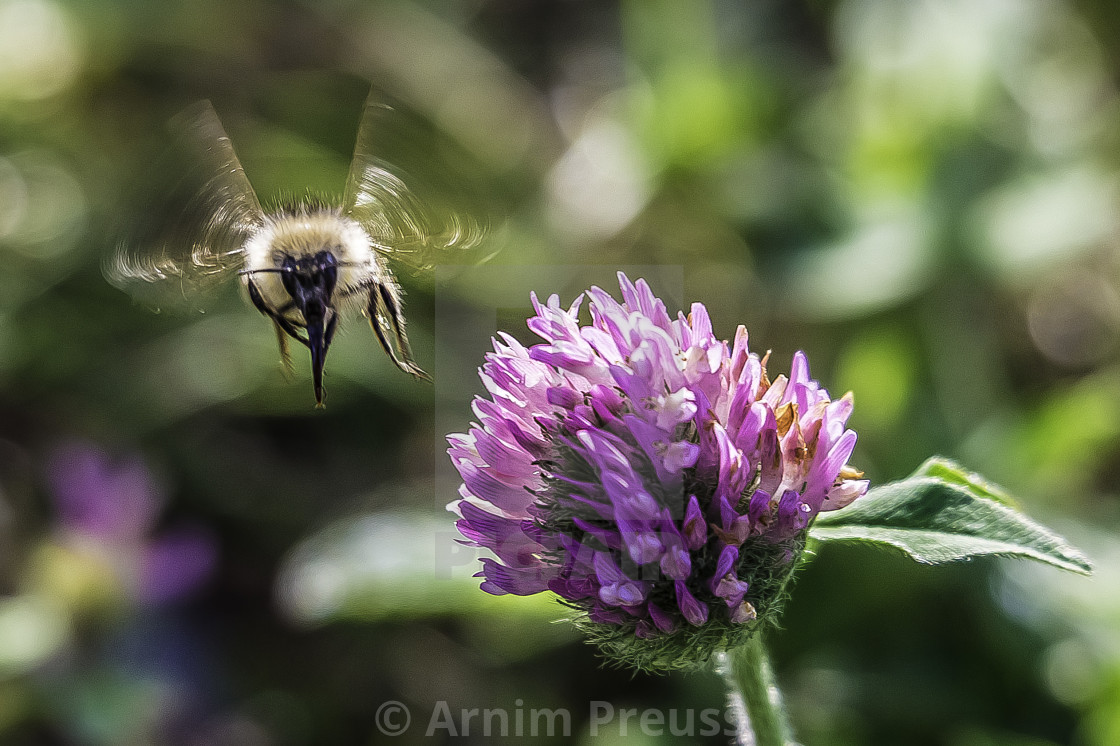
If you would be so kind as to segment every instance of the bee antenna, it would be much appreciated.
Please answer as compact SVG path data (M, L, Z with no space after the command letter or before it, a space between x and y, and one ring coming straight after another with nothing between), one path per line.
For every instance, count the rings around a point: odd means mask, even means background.
M255 269L245 269L238 272L239 276L253 275L259 273L287 273L291 270L287 268L257 268Z

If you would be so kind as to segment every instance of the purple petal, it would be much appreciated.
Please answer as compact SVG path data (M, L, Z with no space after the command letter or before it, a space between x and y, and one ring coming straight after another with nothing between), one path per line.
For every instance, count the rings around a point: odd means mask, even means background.
M739 551L737 547L733 546L725 546L721 551L718 559L716 568L713 574L713 581L726 575L732 571L738 559Z
M589 598L598 598L599 584L591 577L581 575L566 577L553 577L548 584L548 589L553 592L570 601L577 601Z
M742 601L749 589L749 583L738 579L734 574L728 574L714 583L712 590L715 595L724 599L729 607L737 607Z
M618 272L618 278L622 295L627 306L630 310L639 312L667 331L670 324L669 318L663 302L655 296L646 281L640 278L632 285L624 273Z
M524 480L531 477L534 473L531 457L519 446L505 443L492 434L473 427L467 441L473 441L473 445L477 451L479 456L495 473L507 478Z
M677 580L674 585L678 606L687 621L695 626L700 626L707 621L709 613L708 607L693 596L683 581Z
M596 606L588 612L589 619L595 622L605 624L623 624L627 619L626 615L622 612L618 610L605 608L601 606Z
M729 496L733 500L733 504L738 502L739 497L745 488L751 475L749 469L744 467L742 454L734 445L723 428L716 423L713 427L713 432L719 455L719 464L718 483L716 487L716 494Z
M830 489L821 507L821 511L828 511L841 509L866 493L870 483L866 480L846 480Z
M663 574L668 577L677 580L686 580L691 572L691 556L683 544L673 544L667 548L660 561L660 567Z
M752 526L764 526L770 517L772 495L768 492L758 488L752 495L748 508L748 517Z
M767 409L764 405L754 403L744 412L734 438L734 445L742 451L748 457L753 456L759 448L760 440L760 435L765 425Z
M703 547L707 540L707 527L695 495L691 495L687 505L683 522L683 532L687 546L691 550L695 551Z
M540 563L535 554L542 549L541 545L525 534L522 520L509 518L489 513L464 500L459 506L463 518L455 524L463 535L477 546L488 548L504 563L512 567L538 566Z
M657 534L647 525L641 522L633 522L619 519L618 524L620 534L624 545L631 560L638 565L642 565L658 561L665 552L665 548Z
M732 622L737 623L747 623L753 621L757 618L757 613L754 607L748 602L744 600L732 609L730 617Z
M491 504L512 515L525 516L525 510L533 499L533 495L524 489L506 485L476 465L465 460L459 460L455 464L469 493L475 497Z
M658 606L652 602L647 602L647 610L651 619L656 627L662 632L669 633L673 631L676 627L676 623L672 616L667 613Z
M793 490L786 490L779 502L775 530L779 536L785 537L792 536L804 528L808 523L812 509L802 501L800 494Z
M549 387L546 393L548 403L567 409L571 409L583 402L583 395L579 392L567 387Z
M611 558L609 554L602 552L596 552L593 558L593 564L597 578L600 584L604 586L622 582L626 577Z
M766 409L766 418L761 431L760 437L759 460L758 464L760 468L758 487L772 494L781 484L782 476L782 452L777 433L777 423L772 409Z
M678 473L695 465L699 456L700 450L699 445L685 441L678 441L671 444L666 448L663 463L666 469L671 473Z
M510 568L490 558L482 558L483 570L476 575L486 578L481 585L481 589L494 595L514 594L523 596L535 594L548 589L549 580L556 574L554 570L540 566L533 568Z
M635 606L644 603L650 586L647 582L635 581L626 576L617 566L608 554L599 552L595 556L593 562L597 578L600 584L599 597L602 602L610 606L623 607Z
M647 591L643 584L636 582L628 582L619 584L614 595L617 599L618 605L625 608L637 606L645 602L647 595ZM604 595L604 589L600 589L600 598L608 602Z
M693 303L691 307L690 317L691 321L691 327L693 331L693 346L706 346L716 341L714 337L711 321L705 306L701 303Z
M577 517L572 520L577 527L589 534L599 541L605 546L612 550L616 550L620 549L622 545L621 538L616 528L606 528Z
M736 382L741 387L745 387L743 375L751 358L748 345L749 336L746 327L740 324L736 329L730 361L730 374L731 380ZM749 387L752 392L754 387Z
M580 331L581 336L595 351L603 361L609 364L616 364L622 361L624 357L621 353L614 337L608 331L594 327L583 327Z

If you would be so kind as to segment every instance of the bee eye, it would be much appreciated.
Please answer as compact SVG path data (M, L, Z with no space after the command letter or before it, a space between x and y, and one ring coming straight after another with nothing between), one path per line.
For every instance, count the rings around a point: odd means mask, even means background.
M338 263L336 257L332 254L325 251L320 263L320 270L323 275L325 288L328 293L332 293L337 282L337 271Z
M290 256L285 258L280 267L281 271L280 275L283 286L290 296L294 297L296 290L297 279L296 265L294 260Z

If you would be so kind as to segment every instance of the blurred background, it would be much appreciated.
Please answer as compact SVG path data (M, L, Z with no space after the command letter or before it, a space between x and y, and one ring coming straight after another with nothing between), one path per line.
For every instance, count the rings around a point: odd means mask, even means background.
M328 2L77 0L0 0L0 744L363 744L384 741L374 716L382 702L396 699L412 709L413 726L393 743L448 741L448 729L423 738L433 708L568 708L575 741L589 742L588 701L624 708L720 708L724 694L714 674L637 676L603 667L546 598L492 598L477 590L472 556L454 544L444 435L467 427L486 339L500 326L524 340L529 288L569 301L591 281L612 289L618 267L649 278L672 308L703 300L724 338L741 322L780 372L800 348L831 392L855 391L856 463L878 482L904 477L933 452L950 456L1006 486L1028 511L1089 552L1098 572L1089 580L1007 559L930 569L880 551L826 548L801 576L772 651L800 741L808 745L1111 746L1120 743L1120 119L1120 5L1104 0L732 0ZM366 328L345 329L327 361L328 408L314 411L307 360L296 351L294 378L284 378L269 325L228 284L204 314L154 313L106 283L99 266L114 237L145 212L145 179L171 116L198 98L212 98L260 194L341 193L362 104L371 84L421 125L405 148L490 222L489 265L402 276L416 357L437 381L424 385L393 369ZM728 737L694 735L681 743L727 743ZM632 726L619 743L649 741Z

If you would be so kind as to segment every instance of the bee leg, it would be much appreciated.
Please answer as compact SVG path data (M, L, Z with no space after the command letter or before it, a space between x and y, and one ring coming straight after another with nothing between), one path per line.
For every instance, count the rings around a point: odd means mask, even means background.
M372 287L369 292L368 311L369 322L376 335L381 346L386 353L397 366L401 368L401 363L397 358L385 335L385 331L382 322L384 315L381 302L376 287Z
M264 300L254 282L250 279L247 284L250 299L259 312L271 319L277 329L278 338L280 342L281 353L285 363L285 367L290 368L290 364L288 359L287 340L280 336L281 331L305 345L308 345L308 341L300 336L289 320L282 313L291 309L287 306L279 312L271 308Z
M287 374L291 374L292 370L287 335L288 333L282 325L278 314L273 311L265 302L254 282L250 279L247 284L250 299L258 311L270 318L273 322L283 366Z
M383 283L370 288L368 311L371 325L382 347L395 365L401 370L423 380L431 380L429 376L415 364L411 357L411 351L404 329L404 318L393 289ZM397 346L400 351L400 358L384 333L388 330L382 327L382 320L387 318L393 332Z
M430 382L431 378L414 362L405 330L405 320L399 301L400 289L393 285L382 283L377 286L385 306L388 310L396 340L396 344L404 364L394 361L401 369L419 378Z
M264 301L254 281L250 278L247 282L247 287L250 299L259 312L275 320L275 313L267 305Z
M299 334L295 325L287 318L286 313L295 307L295 303L289 303L276 311L272 318L288 336L298 341L305 346L310 346L309 340Z

